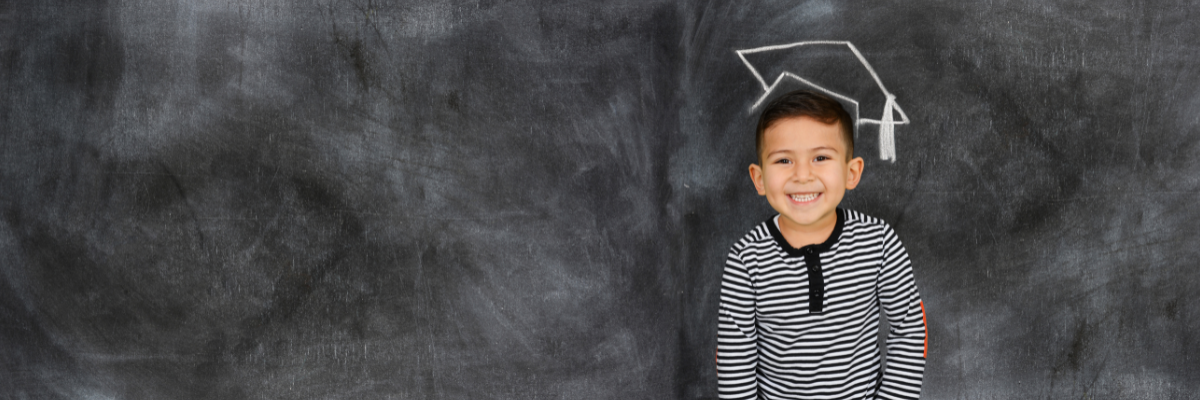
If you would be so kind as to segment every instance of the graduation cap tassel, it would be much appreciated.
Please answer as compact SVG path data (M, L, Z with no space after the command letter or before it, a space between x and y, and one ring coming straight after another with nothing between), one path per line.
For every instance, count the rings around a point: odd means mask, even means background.
M894 95L888 94L883 114L880 120L880 126L879 131L880 137L879 141L880 151L880 156L882 160L896 161L894 130L895 123L894 119L895 99Z

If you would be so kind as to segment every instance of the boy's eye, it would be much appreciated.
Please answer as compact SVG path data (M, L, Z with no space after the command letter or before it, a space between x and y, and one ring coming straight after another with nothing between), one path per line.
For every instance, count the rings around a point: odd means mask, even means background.
M775 162L778 163L784 164L791 163L791 160L786 158L782 158L778 160Z
M818 155L820 156L816 156L815 160L818 161L826 161L830 159L829 157L822 155Z

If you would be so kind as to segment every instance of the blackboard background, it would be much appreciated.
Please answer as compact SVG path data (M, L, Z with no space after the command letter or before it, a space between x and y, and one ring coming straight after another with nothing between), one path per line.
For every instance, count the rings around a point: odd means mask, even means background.
M929 317L930 348L924 398L1193 398L1200 390L1200 271L1200 130L1200 12L1195 3L1158 1L625 2L153 1L8 1L0 3L0 397L18 399L243 399L275 398L484 399L692 399L716 397L713 358L717 285L725 252L750 226L772 214L745 176L753 155L750 106L762 92L733 50L803 40L849 40L861 50L913 121L896 129L898 162L878 160L874 126L861 130L859 153L868 159L863 183L844 204L891 222L909 249Z

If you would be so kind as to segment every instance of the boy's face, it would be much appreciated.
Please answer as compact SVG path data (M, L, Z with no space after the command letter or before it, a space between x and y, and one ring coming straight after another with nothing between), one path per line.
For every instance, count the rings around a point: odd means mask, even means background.
M836 209L847 189L855 188L860 179L863 168L863 158L848 159L846 146L839 124L825 124L808 117L781 119L764 131L761 159L762 165L753 164L749 167L751 177L759 194L766 197L771 206L781 215L779 222L781 230L812 232L832 227L836 222Z

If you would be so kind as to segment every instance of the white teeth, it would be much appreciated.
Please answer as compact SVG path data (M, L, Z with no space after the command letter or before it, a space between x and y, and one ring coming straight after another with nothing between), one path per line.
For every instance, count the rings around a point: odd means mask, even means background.
M806 202L814 200L818 197L818 193L812 193L810 194L806 194L802 195L798 194L790 195L793 200L799 202Z

